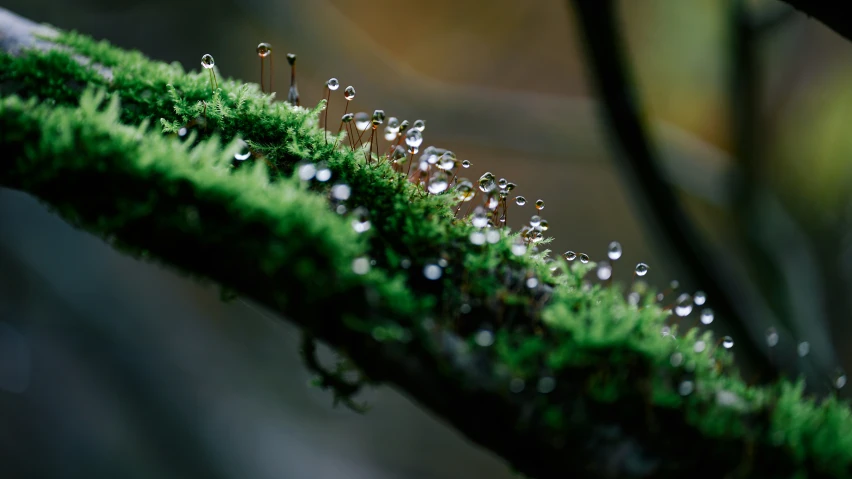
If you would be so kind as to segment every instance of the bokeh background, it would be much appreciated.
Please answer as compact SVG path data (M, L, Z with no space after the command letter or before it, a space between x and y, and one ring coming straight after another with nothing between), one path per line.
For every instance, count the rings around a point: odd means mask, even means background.
M364 394L373 409L364 416L331 407L331 396L310 387L297 353L298 332L276 315L241 300L223 304L215 287L190 281L168 268L123 257L97 238L71 228L25 194L0 189L0 477L419 478L513 477L502 461L474 446L390 388L380 387ZM572 12L562 0L513 1L283 0L5 0L2 6L33 20L75 30L197 70L202 53L212 53L222 74L257 83L260 67L254 49L261 40L274 45L278 91L286 93L285 52L297 53L302 104L318 103L329 76L356 87L355 112L383 108L390 117L426 120L425 143L447 148L473 163L471 179L489 170L516 183L529 205L511 210L509 222L516 229L532 215L531 201L543 199L555 251L575 250L601 259L610 240L620 240L626 252L615 268L616 280L629 280L633 265L641 260L651 265L650 283L661 289L677 278L686 291L699 290L649 228L627 175L620 169L589 82ZM805 374L815 389L826 388L836 368L852 369L852 297L852 204L850 196L852 137L848 132L852 110L852 43L774 0L744 2L749 12L769 25L753 41L756 107L750 140L760 152L746 162L735 155L732 86L735 52L730 37L733 0L635 0L619 2L620 20L646 113L667 175L719 261L762 309L752 318L758 329L776 325L782 332L781 343L770 354L789 357L787 374ZM812 355L796 360L796 342L810 342ZM330 105L332 120L342 113L341 89ZM725 317L712 325L724 335Z

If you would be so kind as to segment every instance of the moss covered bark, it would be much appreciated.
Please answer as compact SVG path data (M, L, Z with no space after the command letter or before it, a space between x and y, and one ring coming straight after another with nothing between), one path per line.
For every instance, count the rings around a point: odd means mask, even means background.
M691 330L663 336L660 329L671 318L648 291L638 305L627 302L619 286L589 285L585 278L595 263L548 262L547 251L513 251L516 234L502 229L496 243L472 244L469 236L478 229L454 216L454 192L431 196L380 159L366 162L363 153L337 146L317 125L317 112L274 102L254 85L221 79L213 92L205 72L186 73L179 65L164 65L76 34L61 33L49 41L61 49L38 48L0 56L0 136L5 152L0 163L0 184L34 194L71 222L140 257L160 261L267 305L348 356L368 381L392 384L529 477L679 477L685 475L787 477L791 475L845 476L852 472L852 421L848 407L831 398L823 401L802 398L802 386L784 381L757 388L741 381L730 354L707 332ZM336 371L320 371L322 382L346 402L358 387ZM293 171L304 162L331 169L330 182L303 182ZM353 216L336 212L339 205L369 210L372 229L359 235L352 227ZM332 184L348 184L352 195L343 202L330 197ZM244 140L253 152L251 160L233 161ZM428 264L441 267L442 277L431 281L422 274ZM310 358L311 342L305 343L309 367L320 368Z

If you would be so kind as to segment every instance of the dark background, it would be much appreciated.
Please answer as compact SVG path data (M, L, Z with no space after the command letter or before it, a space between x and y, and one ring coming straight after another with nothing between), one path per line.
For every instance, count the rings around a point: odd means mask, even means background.
M164 267L123 257L97 238L71 228L25 194L0 189L0 477L430 478L513 477L501 461L475 447L388 387L365 394L373 408L365 417L331 406L331 396L312 388L297 354L298 332L268 312L244 302L222 303L214 287L193 282ZM489 170L518 184L529 205L510 210L510 223L517 229L532 213L531 202L544 198L555 252L571 249L602 260L609 240L619 239L626 252L615 268L616 280L626 280L638 260L651 264L650 282L661 289L677 277L688 292L700 287L684 277L677 259L649 230L608 143L587 78L572 14L562 1L449 1L249 0L245 1L11 0L1 5L30 19L72 29L196 70L202 53L212 53L221 74L255 82L260 78L255 46L263 40L274 45L278 91L286 94L285 52L297 53L302 104L313 105L322 97L325 80L332 76L356 87L355 112L383 108L389 116L426 120L425 143L448 148L472 162L471 179ZM640 0L620 2L621 22L652 129L662 153L666 172L718 258L765 309L750 321L786 331L774 354L789 356L801 339L811 342L812 355L788 372L809 374L810 381L824 386L838 366L852 369L849 290L852 277L852 204L849 197L852 105L852 45L816 22L793 14L762 35L755 46L760 95L756 141L763 155L756 168L731 154L729 1ZM755 203L739 205L731 193L731 179L747 166L757 172L749 187L760 192ZM755 14L783 14L783 3L768 1L745 2ZM344 103L339 95L332 100L330 118L339 118ZM727 330L722 317L712 327L721 335Z

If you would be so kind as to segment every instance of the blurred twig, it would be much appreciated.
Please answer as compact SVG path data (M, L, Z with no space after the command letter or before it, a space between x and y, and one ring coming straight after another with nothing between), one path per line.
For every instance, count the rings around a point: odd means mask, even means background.
M682 208L676 195L664 177L640 113L641 107L628 70L615 20L613 0L569 0L569 6L573 6L581 34L583 34L590 71L602 101L611 132L620 149L619 159L624 162L625 169L633 179L633 184L646 206L645 211L651 221L652 228L677 257L677 261L690 273L712 299L714 308L719 314L729 319L732 333L745 339L740 350L765 381L777 377L777 371L756 346L755 335L750 332L743 318L750 317L745 307L749 301L739 293L734 278L723 271L719 257L709 250Z

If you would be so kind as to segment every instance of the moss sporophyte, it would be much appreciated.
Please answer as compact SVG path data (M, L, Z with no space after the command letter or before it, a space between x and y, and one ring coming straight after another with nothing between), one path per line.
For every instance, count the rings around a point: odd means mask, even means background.
M627 287L611 281L624 251L618 241L602 247L602 262L572 251L550 256L543 199L525 214L526 198L507 199L516 185L489 172L474 180L462 176L471 163L449 150L424 144L426 122L386 118L384 111L348 113L356 91L331 78L317 108L301 108L295 77L295 55L288 55L292 80L286 103L273 101L272 46L260 43L261 86L215 76L213 57L204 55L201 72L186 72L177 64L162 64L75 33L61 33L49 40L63 49L34 49L0 56L0 136L9 160L0 162L0 184L36 195L71 223L106 238L126 253L157 259L192 275L207 278L279 311L306 330L305 363L319 375L318 385L333 390L336 400L360 409L353 397L365 382L392 383L531 477L552 477L581 463L595 476L609 446L629 449L632 460L614 464L617 473L630 476L675 476L693 470L719 477L734 471L770 477L792 473L848 475L852 461L852 419L847 405L832 397L820 401L804 397L802 381L752 386L741 379L733 360L734 338L713 336L713 298L672 288L657 293L645 280L651 268L637 263ZM347 354L334 369L326 369L314 358L313 338L323 339ZM346 108L336 133L328 130L327 104L341 94ZM808 343L786 344L768 330L769 346L795 348L800 356L808 355ZM516 232L507 227L508 209L515 215L531 215L529 223ZM840 371L830 379L837 388L845 386L846 376ZM269 89L263 86L264 60L269 59ZM520 451L519 444L535 448L534 461ZM109 79L95 65L110 69Z

